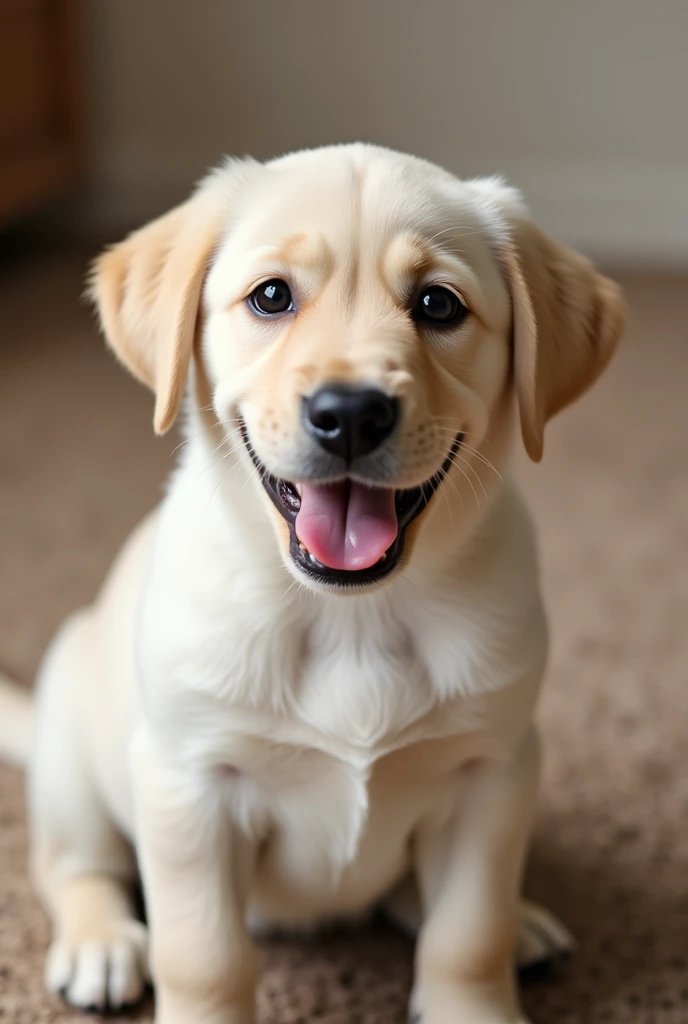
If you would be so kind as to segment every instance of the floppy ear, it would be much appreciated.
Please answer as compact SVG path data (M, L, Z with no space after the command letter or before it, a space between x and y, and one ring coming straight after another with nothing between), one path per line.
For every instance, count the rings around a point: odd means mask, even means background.
M230 170L215 172L188 201L134 233L99 257L93 267L88 292L97 307L106 340L117 356L135 377L155 392L154 430L160 435L170 428L176 417L184 390L194 343L203 283L215 247L227 221L230 193L229 186Z
M535 461L542 459L544 427L547 420L576 399L596 380L611 359L625 325L625 311L620 290L616 284L598 273L587 259L549 237L523 215L511 219L511 238L503 243L502 256L512 295L514 376L523 438L528 455Z

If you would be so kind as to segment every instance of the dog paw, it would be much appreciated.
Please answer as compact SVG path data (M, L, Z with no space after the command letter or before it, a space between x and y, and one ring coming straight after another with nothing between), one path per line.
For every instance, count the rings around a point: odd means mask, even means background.
M538 904L524 900L521 904L521 919L516 951L516 965L519 970L528 970L553 963L567 958L575 947L575 943L573 937L559 920L547 910Z
M530 1024L529 1021L522 1017L515 1018L510 1015L502 1015L492 1012L488 1012L487 1016L480 1014L480 1019L472 1013L462 1014L458 1017L449 1010L440 1017L443 1024L445 1020L448 1024L478 1024ZM408 1020L408 1024L432 1024L432 1021L426 1021L422 1012L418 1011L412 1011L409 1015Z
M104 934L89 936L80 936L77 942L66 937L58 938L51 947L47 959L45 975L47 987L52 991L61 993L69 1003L83 1010L118 1010L140 1002L149 978L147 951L147 929L139 921L127 920L109 924Z

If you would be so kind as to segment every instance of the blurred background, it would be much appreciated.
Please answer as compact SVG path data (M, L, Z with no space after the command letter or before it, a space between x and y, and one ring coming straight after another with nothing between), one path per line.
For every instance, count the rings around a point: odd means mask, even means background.
M99 248L184 198L204 171L227 153L265 158L303 146L367 139L436 160L461 176L501 173L522 190L541 226L591 255L624 285L630 312L628 336L611 370L587 398L549 427L544 465L517 467L538 521L545 592L552 619L553 652L541 714L549 756L530 881L576 932L581 948L567 970L526 990L535 1021L670 1024L688 1019L688 789L685 785L688 708L688 413L688 2L681 0L345 0L250 0L0 0L0 667L30 685L43 648L64 614L93 595L114 552L138 518L157 501L179 437L152 439L150 397L123 374L104 350L81 294L87 263ZM316 949L296 943L267 946L260 1018L402 1021L409 966L408 947L388 933L372 932L355 942ZM0 772L0 1016L13 1023L72 1019L43 996L39 976L46 931L24 873L25 840L20 776L6 769Z
M688 259L686 174L688 155L685 104L688 93L688 11L683 0L580 0L575 4L497 0L355 0L340 4L303 0L286 6L273 0L202 0L191 10L186 0L2 0L0 141L3 155L1 210L4 220L23 213L60 186L78 178L79 202L70 210L71 230L120 231L123 225L143 221L186 195L191 183L226 152L263 158L305 146L363 138L421 154L462 175L502 171L525 191L536 215L553 231L611 261L670 266ZM57 158L55 134L62 134L63 160ZM42 153L41 167L29 161L29 150Z

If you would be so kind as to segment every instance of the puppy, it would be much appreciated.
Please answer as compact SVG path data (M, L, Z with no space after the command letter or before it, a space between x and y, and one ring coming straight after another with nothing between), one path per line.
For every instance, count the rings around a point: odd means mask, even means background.
M516 192L496 179L462 181L425 161L358 143L298 153L264 164L234 160L208 176L188 201L110 250L96 262L90 287L107 341L124 365L155 393L154 430L168 431L184 402L186 440L164 501L126 543L95 603L66 622L47 654L39 679L29 799L35 879L55 926L46 982L78 1007L120 1007L140 998L149 963L156 988L156 1024L248 1024L254 1019L255 929L301 927L364 914L380 904L418 936L411 1014L430 1024L511 1024L520 1020L513 962L529 963L568 945L567 933L546 911L520 901L521 879L536 797L539 755L532 715L546 659L546 635L530 522L507 472L517 423L530 458L541 460L545 422L589 387L610 360L623 327L623 306L616 286L533 226ZM150 936L136 914L132 890L141 870ZM15 713L6 713L3 731L8 745Z

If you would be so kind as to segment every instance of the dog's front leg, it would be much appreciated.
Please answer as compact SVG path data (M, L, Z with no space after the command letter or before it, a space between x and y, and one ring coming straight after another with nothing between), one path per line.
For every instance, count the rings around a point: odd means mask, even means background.
M522 870L533 814L539 769L539 748L536 733L532 729L508 762L486 762L467 767L462 796L448 821L421 829L416 837L416 865L424 906L425 920L419 936L412 1015L421 1016L424 1024L514 1024L521 1021L514 975L514 960Z
M254 862L254 846L235 824L219 789L206 776L194 776L173 766L146 733L137 735L132 752L132 773L136 804L137 849L140 860L150 927L151 968L156 989L156 1024L249 1024L253 1020L256 973L256 953L245 927L245 901Z

